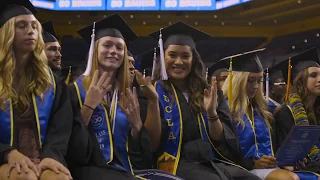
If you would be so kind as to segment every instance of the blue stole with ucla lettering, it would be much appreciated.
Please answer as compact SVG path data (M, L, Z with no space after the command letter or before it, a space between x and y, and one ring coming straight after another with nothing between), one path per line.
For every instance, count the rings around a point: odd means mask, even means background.
M157 166L158 164L158 169L171 173L175 175L178 167L180 156L182 139L183 135L183 119L177 93L173 85L171 84L170 90L172 90L175 99L170 99L167 93L160 83L160 81L156 81L155 86L156 90L159 96L160 110L162 114L164 119L168 122L168 134L166 135L168 138L165 143L164 152L158 159ZM205 114L200 112L197 116L199 128L202 139L210 143L212 147L212 156L215 157L215 153L218 153L222 158L231 163L231 161L223 157L216 149L210 139L208 132L208 120Z
M245 158L249 158L252 157L256 160L263 156L264 155L270 156L274 156L272 145L271 135L270 130L264 120L259 114L256 109L252 109L252 117L254 117L255 118L251 121L247 115L243 115L243 119L245 126L236 122L238 121L233 120L234 127L236 127L237 135L240 142L241 148Z
M50 119L52 107L54 102L56 86L53 74L49 68L49 73L51 80L51 85L49 89L43 94L43 98L39 97L32 93L32 103L34 111L34 114L36 122L37 132L40 148L41 148L46 136L48 125ZM13 146L14 134L15 136L14 129L14 120L13 103L10 98L5 104L5 110L0 110L0 142L4 144L9 144L7 145Z
M120 157L125 169L133 173L131 164L128 153L128 133L130 129L130 124L127 119L125 114L120 107L116 105L118 103L112 102L111 107L112 112L110 113L111 119L115 117L111 122L108 112L102 104L98 105L93 112L90 122L90 124L95 134L100 147L100 149L104 157L107 162L107 164L112 165L119 166L112 163L113 157L113 144L118 151L119 151ZM79 104L81 109L83 104L85 100L86 95L86 91L83 85L83 75L76 80L74 84L77 92ZM115 128L111 129L111 126Z

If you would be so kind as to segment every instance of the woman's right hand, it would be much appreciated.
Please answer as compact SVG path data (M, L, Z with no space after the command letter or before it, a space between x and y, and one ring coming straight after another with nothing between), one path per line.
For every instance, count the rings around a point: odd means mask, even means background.
M30 168L39 178L39 173L34 163L27 157L22 154L16 150L12 150L7 156L8 166L7 175L9 179L10 177L11 171L15 168L18 174L25 173L26 175L29 171Z
M86 97L84 104L94 109L101 103L106 93L111 89L112 85L110 84L112 76L112 74L107 72L105 72L100 76L102 77L98 78L99 72L100 71L96 70L93 77L91 84L87 92Z
M259 159L254 161L254 169L260 169L275 168L277 165L276 158L271 156L264 156L266 155L263 156Z

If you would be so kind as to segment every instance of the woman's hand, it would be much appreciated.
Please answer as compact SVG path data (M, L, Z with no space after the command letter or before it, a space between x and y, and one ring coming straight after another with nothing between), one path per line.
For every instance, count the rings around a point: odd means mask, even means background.
M147 97L149 99L147 100L158 101L159 96L151 82L151 78L149 77L143 77L143 75L138 71L136 71L136 79L137 81L140 86L140 90L142 91L143 95Z
M98 78L99 72L100 71L96 70L93 77L91 84L87 92L86 97L84 104L94 109L101 103L106 93L111 89L112 85L110 84L112 76L112 74L107 72L105 72L100 76L102 77Z
M276 158L272 156L264 156L266 155L263 156L259 159L254 161L254 169L260 169L275 168L277 165Z
M212 78L212 85L210 89L209 90L207 89L204 90L204 106L208 116L211 117L216 116L217 114L216 107L217 109L217 83L216 78Z
M126 90L125 94L123 93L121 93L121 100L122 98L125 105L126 106L120 106L122 110L126 115L127 118L130 123L132 128L131 130L131 134L133 137L137 137L137 136L140 132L142 127L142 123L140 115L140 108L136 91L136 90L135 86L133 89L133 93L128 87Z
M40 174L46 170L50 170L56 173L56 174L63 173L67 175L70 179L73 179L71 175L71 174L68 169L59 162L51 158L46 158L44 159L40 162L39 167Z
M14 168L15 168L18 174L19 174L23 173L28 174L30 168L39 178L39 173L34 163L27 157L22 154L16 150L12 150L7 156L8 165L7 175L9 179L11 172Z

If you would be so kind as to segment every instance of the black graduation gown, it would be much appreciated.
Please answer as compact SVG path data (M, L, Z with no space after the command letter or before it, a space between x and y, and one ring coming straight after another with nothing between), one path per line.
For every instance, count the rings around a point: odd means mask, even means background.
M67 152L67 149L72 127L72 109L69 96L69 92L67 87L63 81L60 81L58 77L54 74L56 86L56 91L53 105L48 125L47 133L43 145L42 149L40 149L40 160L47 158L51 158L56 160L66 166L66 162L64 158ZM5 154L9 151L15 148L8 145L0 143L0 166L5 163L4 158ZM36 141L39 147L39 140L37 130L35 114L32 115L33 123L33 128L35 136ZM33 113L35 109L32 108ZM32 105L30 107L34 107Z
M93 180L99 180L105 178L125 180L130 179L136 179L131 173L122 169L118 168L114 166L108 165L101 151L95 135L93 131L90 126L88 128L84 123L80 111L80 106L77 95L76 90L74 85L69 86L74 117L72 134L70 140L68 151L67 159L69 167L73 177L78 180L84 180L88 179ZM148 137L149 138L147 130L143 127L141 131L139 136L135 139L129 134L129 154L131 159L130 151L137 152L134 156L139 156L140 161L131 161L133 168L138 167L144 167L145 161L149 163L150 159L143 158L143 153L139 152L145 152L145 144L142 145L142 141L149 142ZM114 147L114 156L113 163L117 164L122 165L118 151ZM150 147L146 148L149 152Z
M295 124L294 118L292 114L290 109L286 106L281 106L281 108L277 111L275 112L274 117L273 127L274 129L274 147L275 151L278 150L285 139L287 135ZM317 97L315 103L317 108L320 104L320 97ZM319 123L320 121L320 119L318 115L317 120ZM312 122L309 122L310 125L316 125Z
M197 120L196 115L192 114L189 108L189 104L180 90L176 88L176 91L178 96L183 118L183 126L184 130L183 132L181 156L176 175L187 180L208 179L240 179L247 180L261 179L256 176L240 168L222 163L217 162L213 163L212 161L203 159L189 160L198 155L203 157L204 151L211 152L211 145L201 139L201 137ZM225 141L213 141L216 147L223 156L235 162L243 162L241 150L231 122L231 118L229 110L224 98L222 91L218 91L218 107L217 112L222 123L224 130ZM163 141L167 139L166 135L168 130L167 122L162 118L162 143L153 160L155 164L159 156L163 153L165 143ZM146 109L145 112L141 112L141 114L146 114Z
M274 120L273 124L274 130L274 148L276 152L280 147L288 134L293 126L295 125L294 119L290 110L287 106L282 106L274 115Z

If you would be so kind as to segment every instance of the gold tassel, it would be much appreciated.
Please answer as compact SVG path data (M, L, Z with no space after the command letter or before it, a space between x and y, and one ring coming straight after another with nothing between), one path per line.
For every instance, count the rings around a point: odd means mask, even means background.
M233 99L232 94L232 81L233 77L232 68L232 58L234 57L231 57L230 60L229 76L229 81L228 96L228 102L230 109L232 106Z
M68 75L65 81L65 82L68 86L71 76L72 72L72 68L70 65Z
M289 57L288 66L288 73L287 77L288 75L287 82L287 86L285 100L286 102L288 100L290 91L291 79L291 67L292 69L291 64L291 57Z

